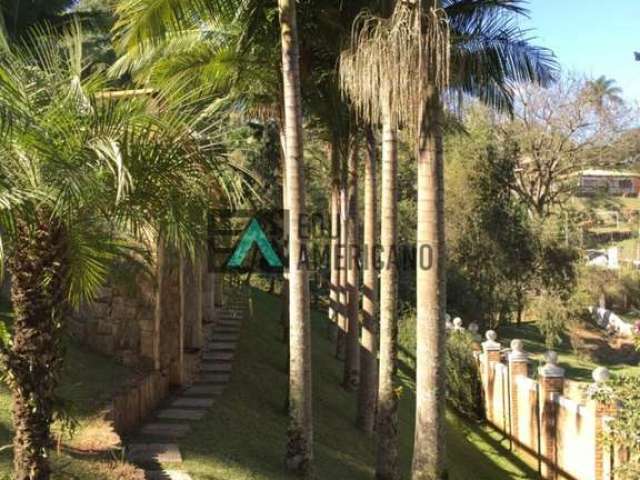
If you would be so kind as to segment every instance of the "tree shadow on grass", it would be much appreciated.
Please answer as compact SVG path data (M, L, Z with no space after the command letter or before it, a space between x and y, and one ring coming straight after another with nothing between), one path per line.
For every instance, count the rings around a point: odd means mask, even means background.
M505 437L500 440L488 432L486 426L468 421L454 412L449 410L448 420L449 442L455 444L461 440L472 446L467 451L468 455L466 459L471 467L478 457L485 465L490 462L493 468L504 475L500 478L519 479L532 479L539 478L537 471L503 444ZM500 465L493 460L496 456L506 461L507 465ZM476 437L479 441L471 441L468 437ZM495 480L494 477L484 479L489 480ZM476 476L478 480L484 477ZM460 438L451 438L457 436Z

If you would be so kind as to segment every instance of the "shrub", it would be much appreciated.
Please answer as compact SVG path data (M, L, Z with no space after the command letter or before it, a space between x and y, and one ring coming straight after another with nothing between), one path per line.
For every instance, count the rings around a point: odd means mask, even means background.
M562 338L561 336L564 332L566 327L568 316L568 309L566 304L557 293L543 292L535 297L531 303L531 309L534 317L539 329L545 338L545 346L551 350L561 343Z
M453 407L461 413L472 418L479 419L483 417L482 399L481 395L482 389L480 376L477 362L474 356L474 339L467 331L451 332L447 340L446 357L447 381L447 399Z
M608 444L616 446L628 452L628 458L623 462L616 462L615 478L621 480L637 480L640 476L640 435L637 434L640 430L640 376L621 375L613 378L603 387L594 392L594 397L600 400L609 402L618 405L617 413L609 424L608 432L605 438Z

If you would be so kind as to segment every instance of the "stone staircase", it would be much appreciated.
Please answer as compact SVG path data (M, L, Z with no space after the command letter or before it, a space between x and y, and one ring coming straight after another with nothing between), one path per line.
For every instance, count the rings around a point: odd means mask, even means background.
M209 327L208 339L201 355L200 371L193 384L175 395L153 414L135 436L135 442L128 445L127 454L129 461L144 469L146 480L193 480L187 472L180 470L180 465L183 460L178 441L191 433L191 423L201 420L214 405L216 397L222 395L230 379L235 351L240 332L242 321L247 312L247 298L234 298L217 313L217 321Z

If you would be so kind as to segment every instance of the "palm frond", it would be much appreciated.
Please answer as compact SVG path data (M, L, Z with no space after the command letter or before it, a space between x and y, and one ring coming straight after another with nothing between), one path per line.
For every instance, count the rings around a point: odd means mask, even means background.
M451 86L455 90L475 96L494 107L504 110L511 110L513 102L513 89L516 84L530 82L545 86L553 82L558 72L558 66L554 55L550 50L533 44L527 32L516 23L515 16L527 13L519 0L464 0L452 1L447 6L452 33L452 73Z
M235 200L247 193L227 159L224 141L229 111L204 96L198 90L169 84L152 95L114 96L100 94L101 79L86 71L79 40L80 28L70 28L62 36L50 35L44 25L33 32L28 43L0 57L0 130L3 136L0 146L0 227L3 244L10 256L12 247L18 240L15 224L27 224L47 218L64 230L66 250L60 261L67 265L68 300L75 304L90 297L104 281L115 259L120 258L131 245L123 240L146 236L151 231L162 232L180 249L191 250L204 235L203 213L210 204L213 188Z
M497 15L515 15L528 16L527 2L523 0L442 0L441 5L445 10L450 21L453 29L461 31L468 30L470 25L477 25L493 18Z
M118 4L116 11L117 20L114 26L114 33L116 44L121 52L138 50L140 45L151 46L160 42L173 32L195 28L201 21L205 21L217 15L231 15L241 4L241 0L126 0Z

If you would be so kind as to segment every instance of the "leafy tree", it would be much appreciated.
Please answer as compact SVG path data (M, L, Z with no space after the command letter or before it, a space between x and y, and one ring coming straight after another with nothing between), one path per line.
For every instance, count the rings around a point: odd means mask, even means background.
M562 339L561 335L565 330L568 319L568 312L566 304L557 292L549 291L544 291L536 296L532 302L531 308L538 327L545 339L545 345L548 350L552 350L560 344Z
M598 111L585 96L586 85L583 79L563 76L555 85L546 89L533 85L518 89L516 99L517 108L513 120L497 125L505 142L511 142L519 160L514 191L526 204L530 212L541 220L546 220L557 208L562 208L574 192L576 182L571 180L573 174L588 166L611 164L610 158L615 161L615 155L608 155L613 150L612 145L632 125L633 111L623 104L609 104L606 109Z
M510 317L513 311L519 320L524 309L527 290L533 286L536 278L537 239L523 205L511 192L515 174L515 158L509 148L501 145L487 117L486 109L476 106L466 116L467 132L451 136L447 143L449 155L445 184L448 194L447 210L447 236L449 243L450 270L453 274L448 283L452 293L447 303L450 310L491 327Z

